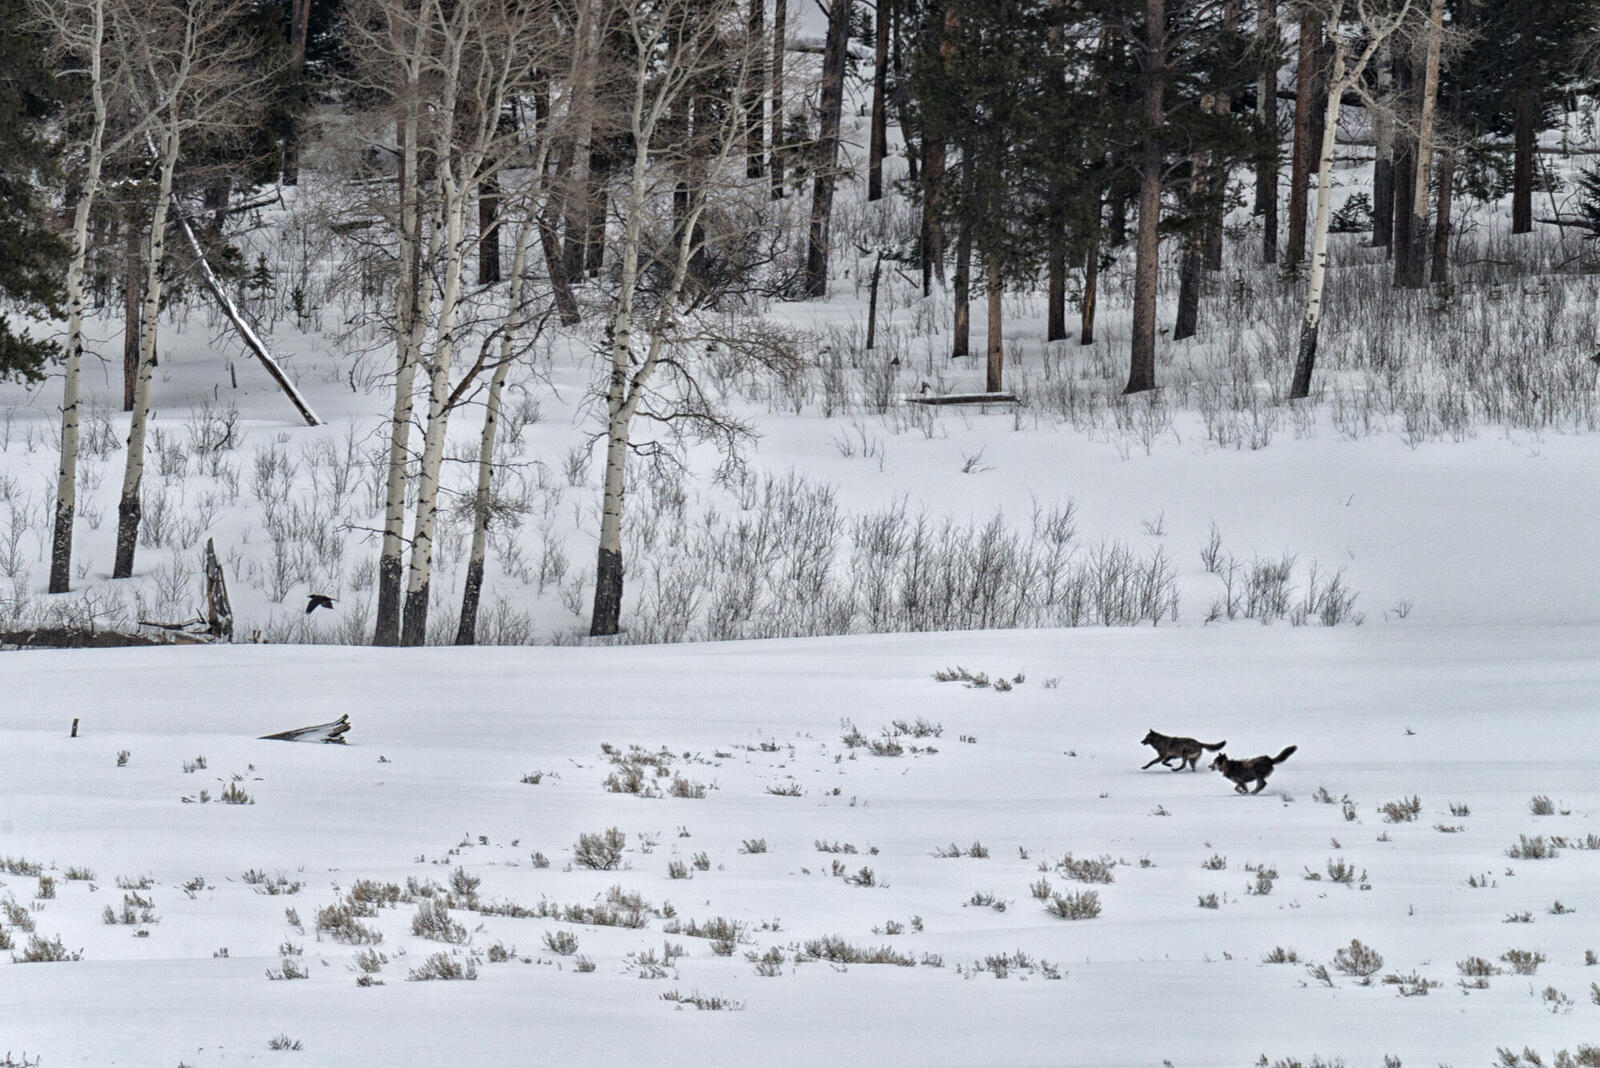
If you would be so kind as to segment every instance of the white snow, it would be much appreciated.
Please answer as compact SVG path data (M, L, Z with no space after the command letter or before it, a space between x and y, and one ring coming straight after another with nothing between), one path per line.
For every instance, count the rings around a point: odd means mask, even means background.
M1245 626L893 636L612 649L361 650L270 647L27 653L0 658L7 694L0 854L47 865L57 896L33 904L36 878L3 874L4 890L83 961L0 967L0 1044L62 1064L232 1064L285 1056L266 1047L280 1032L304 1043L291 1064L604 1063L635 1056L665 1063L1250 1064L1256 1056L1343 1057L1351 1064L1483 1064L1498 1045L1551 1051L1595 1036L1583 950L1598 947L1600 852L1571 848L1546 861L1508 858L1520 835L1582 839L1597 828L1592 715L1600 689L1596 626ZM589 904L614 884L687 921L726 917L745 929L733 957L714 956L706 939L664 934L660 915L639 931L454 911L471 930L476 982L404 982L407 971L444 946L411 936L412 904L379 912L384 987L357 988L353 947L315 937L314 915L360 878L444 883L457 868L481 879L480 902ZM1235 757L1299 746L1260 796L1240 797L1214 772L1139 771L1146 727L1226 741ZM672 752L674 772L710 788L703 799L610 794L602 744ZM1423 998L1333 973L1331 990L1306 972L1355 938L1384 954L1384 971L1442 983ZM873 738L895 718L940 723L935 753L880 758L840 743L844 716ZM943 959L943 967L793 962L793 947L824 936ZM1495 975L1486 990L1460 990L1456 962L1516 947L1545 954L1536 976ZM623 871L566 870L578 835L615 826L628 837ZM123 897L114 880L144 876L158 919L145 939L99 916ZM345 747L253 741L256 734L349 714L355 727ZM1058 891L1096 889L1104 910L1095 920L1058 920L1028 890L1042 875ZM1110 885L1079 886L1050 868L1066 854L1119 860ZM1026 679L1008 693L934 681L933 671L954 666ZM1061 969L1058 981L1035 969L972 973L975 961L1018 951ZM684 945L665 978L641 979L628 954ZM303 947L309 980L268 981L284 940ZM570 929L596 969L584 975L540 940ZM667 990L734 998L741 1011L699 1011L660 1000ZM182 804L205 786L216 796L237 772L254 805ZM250 868L304 883L294 896L266 896L241 880ZM788 959L776 977L761 977L743 955L779 946ZM1377 806L1420 796L1416 821L1387 824ZM1278 870L1270 895L1250 895L1246 863ZM1369 890L1328 881L1333 858L1362 871ZM703 850L711 869L671 880L666 866ZM851 876L867 865L882 886L854 886L828 872L836 859ZM1262 964L1275 946L1297 951L1301 964ZM978 841L988 858L934 856ZM965 904L979 891L1007 902L1005 911ZM1573 1003L1553 1013L1541 996L1550 985ZM815 842L854 844L856 855L818 853ZM1558 814L1532 816L1533 796L1552 797ZM516 948L511 962L486 963L494 944ZM93 884L62 877L71 865L93 869ZM1318 787L1355 809L1314 801ZM766 792L796 782L799 798Z

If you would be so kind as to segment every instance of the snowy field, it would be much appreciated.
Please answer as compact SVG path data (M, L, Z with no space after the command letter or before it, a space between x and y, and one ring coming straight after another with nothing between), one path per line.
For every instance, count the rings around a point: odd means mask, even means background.
M1258 1057L1465 1065L1491 1063L1497 1046L1550 1052L1594 1039L1600 867L1592 717L1600 694L1599 626L1289 628L1246 624L1212 627L896 636L636 648L394 651L263 647L18 654L0 658L6 694L3 927L20 954L33 933L83 959L0 969L0 1044L60 1064L607 1064L621 1057L676 1064L1253 1064ZM1239 797L1218 774L1142 770L1146 727L1219 741L1237 758L1299 745L1259 796ZM346 714L354 724L347 747L251 741L255 735ZM626 842L613 871L574 862L580 836L614 828ZM405 981L439 952L476 974L476 981ZM1368 985L1338 967L1353 938L1383 956ZM442 942L412 933L427 899L451 898ZM1008 692L933 678L955 666L1018 682ZM1072 921L1046 907L1095 892L1100 914ZM664 1000L667 994L724 999L722 1012ZM1503 958L1520 949L1544 958L1525 976ZM880 951L903 965L825 959ZM364 989L358 955L384 955ZM279 1035L301 1044L299 1053L269 1051ZM1535 840L1556 856L1516 859ZM343 920L322 910L368 900ZM1494 974L1467 977L1476 957Z

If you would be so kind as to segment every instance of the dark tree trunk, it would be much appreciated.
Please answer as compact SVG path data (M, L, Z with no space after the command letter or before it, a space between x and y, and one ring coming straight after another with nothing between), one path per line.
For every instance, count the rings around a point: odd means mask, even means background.
M765 92L764 36L765 30L765 0L750 0L748 20L748 33L752 55L751 81L755 87L754 98L751 102L750 117L746 146L746 178L759 178L764 174L765 132L764 114Z
M490 176L481 183L479 189L478 207L480 238L478 253L478 282L484 285L495 284L502 280L498 217L500 200L498 180Z
M401 556L380 556L377 589L378 593L374 629L373 646L394 646L399 644L403 585L404 581L404 562Z
M1391 155L1381 155L1374 161L1373 184L1373 235L1371 243L1373 247L1390 247L1393 237L1393 230L1395 177L1393 156L1394 146L1391 146Z
M986 265L987 311L988 315L987 332L986 391L993 393L1003 390L1003 284L1000 263L996 257L987 257Z
M1084 261L1084 282L1080 305L1080 345L1093 344L1100 254L1100 206L1096 204L1087 240Z
M954 312L951 357L963 357L970 355L970 302L972 247L972 220L964 213L957 232L956 260L953 284ZM970 197L972 186L972 168L969 160L963 155L961 169L963 197Z
M142 513L140 487L143 479L131 494L120 497L119 503L114 562L112 577L118 579L132 577L138 534Z
M1047 342L1067 339L1066 315L1067 245L1061 219L1052 219L1047 267Z
M871 107L868 185L867 199L872 202L882 198L883 192L882 168L887 142L886 96L892 0L878 0L875 16L875 42L873 87Z
M1288 399L1303 399L1309 396L1310 385L1313 372L1320 328L1320 324L1312 325L1302 322L1299 340L1297 363Z
M1514 100L1514 141L1512 207L1512 234L1530 233L1533 228L1532 205L1535 145L1538 119L1538 98L1536 89L1524 88L1516 92Z
M480 560L475 560L469 563L465 579L462 607L454 644L459 645L476 645L476 623L484 574L484 563Z
M1455 158L1453 152L1447 149L1438 153L1437 192L1437 203L1432 248L1431 281L1435 286L1448 281L1449 251Z
M829 12L828 36L825 48L820 99L821 123L819 140L820 158L813 188L806 267L805 293L813 299L826 296L828 276L829 236L838 157L840 123L842 115L844 70L848 40L850 0L832 0Z
M75 501L65 500L60 502L55 510L54 519L51 562L48 592L53 594L70 592L72 539L75 510Z
M1142 95L1146 122L1149 132L1139 151L1138 226L1135 245L1135 266L1131 332L1130 374L1123 393L1131 394L1155 389L1156 304L1159 263L1159 220L1163 163L1161 146L1155 135L1164 124L1162 67L1167 53L1164 0L1146 0L1146 56Z
M1391 249L1394 260L1396 279L1400 277L1411 248L1411 224L1412 218L1409 199L1403 191L1411 188L1414 183L1414 142L1408 136L1400 136L1396 142L1397 155L1393 172L1393 180L1395 192L1392 215L1393 222L1392 229Z
M938 188L944 169L944 148L942 140L927 136L924 131L921 180L923 187L921 225L919 247L921 265L923 296L930 295L935 274L943 282L943 231L938 219L939 201Z
M878 306L878 296L880 287L883 253L879 252L874 264L869 284L869 306L865 345L865 349L871 352L875 347Z
M561 323L566 326L576 325L582 320L565 267L560 256L559 238L554 225L542 214L538 221L542 251L556 307Z
M1263 124L1269 132L1271 150L1262 156L1257 165L1254 212L1263 218L1263 262L1269 264L1277 263L1279 154L1278 146L1276 89L1280 64L1278 41L1277 0L1258 0L1258 24L1264 64L1258 84L1257 112Z
M590 636L610 636L618 633L620 626L620 610L623 593L624 570L622 553L618 551L602 548L598 550L595 589Z
M784 192L784 174L782 153L785 125L784 102L785 54L786 46L786 12L787 0L774 0L773 43L771 70L771 119L770 164L772 199L782 199Z
M1312 14L1304 14L1300 20L1294 132L1291 160L1291 185L1287 225L1288 230L1283 260L1286 270L1297 271L1304 262L1308 187L1313 149L1312 137L1316 74L1322 23Z
M1110 214L1108 226L1110 241L1114 248L1124 244L1127 238L1129 198L1125 193L1119 192L1110 199Z
M289 67L294 84L303 89L306 51L309 29L309 12L311 0L292 0L289 34ZM284 185L293 186L298 184L299 150L302 117L295 114L283 146L281 177Z
M589 277L597 277L602 269L605 246L605 232L608 200L607 191L608 180L614 161L609 149L591 155L590 176L588 186L588 220L584 261L584 269Z
M426 643L429 600L429 585L425 583L418 590L406 590L404 602L404 612L399 645L411 647L421 646Z
M140 235L131 220L125 222L124 271L123 411L132 412L137 385L139 354L139 339L141 320L143 263Z
M1201 241L1191 239L1186 241L1180 265L1180 280L1178 300L1172 337L1175 341L1193 337L1197 333L1200 287L1204 256L1204 250Z
M1414 128L1416 109L1413 71L1406 49L1396 48L1393 62L1396 104L1404 121L1397 122L1394 146L1394 161L1391 178L1392 185L1391 234L1390 248L1394 263L1396 285L1410 251L1411 209L1410 193L1414 187L1415 143Z

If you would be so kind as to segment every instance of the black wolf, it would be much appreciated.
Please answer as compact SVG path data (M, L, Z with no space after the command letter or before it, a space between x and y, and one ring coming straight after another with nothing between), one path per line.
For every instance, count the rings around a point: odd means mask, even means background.
M1246 760L1234 760L1220 753L1210 766L1235 783L1235 791L1242 794L1248 793L1247 784L1256 780L1257 785L1253 793L1259 794L1264 788L1268 777L1274 769L1275 765L1284 761L1297 750L1297 745L1289 745L1275 757L1262 755Z
M1151 729L1140 744L1152 745L1158 755L1140 769L1145 770L1158 762L1174 771L1181 771L1186 763L1192 771L1197 771L1197 762L1204 750L1221 750L1226 744L1226 740L1213 744L1208 744L1189 737L1166 736ZM1175 767L1167 762L1177 757L1179 762Z

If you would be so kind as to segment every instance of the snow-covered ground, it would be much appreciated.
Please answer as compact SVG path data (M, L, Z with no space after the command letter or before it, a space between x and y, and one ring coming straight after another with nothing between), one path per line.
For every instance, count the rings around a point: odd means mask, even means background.
M275 647L29 653L0 658L7 698L0 856L43 865L55 897L39 901L37 876L0 874L35 933L83 956L79 962L0 967L0 1045L63 1064L600 1064L639 1058L670 1064L1252 1064L1259 1055L1416 1065L1489 1063L1498 1047L1572 1050L1598 1033L1585 951L1600 949L1600 846L1593 713L1600 696L1599 626L1265 627L1254 625L866 637L659 647L392 651ZM1299 746L1259 796L1239 797L1216 772L1139 771L1149 728L1226 743L1235 758ZM394 885L405 899L358 920L383 938L374 946L338 943L316 920L361 880ZM468 932L461 946L415 937L409 881L477 889L449 912ZM621 928L515 915L508 906L597 906L614 886L643 900L642 928ZM252 738L347 713L354 724L348 747L297 745ZM615 828L627 839L617 871L573 866L578 837ZM620 760L635 746L671 771L640 765L663 797L608 792ZM888 946L907 966L805 959L829 935L862 951ZM875 742L897 720L943 733L900 737L900 756L845 745L849 722ZM476 963L476 981L404 981L439 951ZM1334 955L1356 939L1384 957L1370 987L1339 971ZM1081 891L1098 893L1099 916L1069 921L1046 911L1048 900ZM720 919L738 926L730 956L676 928ZM1018 682L1006 693L932 677L957 666ZM1060 867L1065 858L1110 861L1110 883L1077 883ZM1567 841L1552 859L1512 859L1523 837ZM701 1011L662 999L669 992L733 1000L737 1010ZM1471 956L1503 969L1478 990L1457 985ZM132 893L151 904L149 923L107 924ZM364 989L354 958L371 947L389 958ZM1546 958L1526 977L1499 958L1519 948ZM1416 819L1388 822L1379 807L1416 797ZM1406 998L1384 975L1440 984ZM2 925L20 953L29 937L14 915ZM284 946L309 978L281 980ZM577 939L572 956L544 944L564 930ZM268 1050L279 1034L303 1045L298 1054ZM236 784L250 804L217 800ZM1263 963L1280 946L1298 962ZM1259 895L1259 868L1278 873Z

